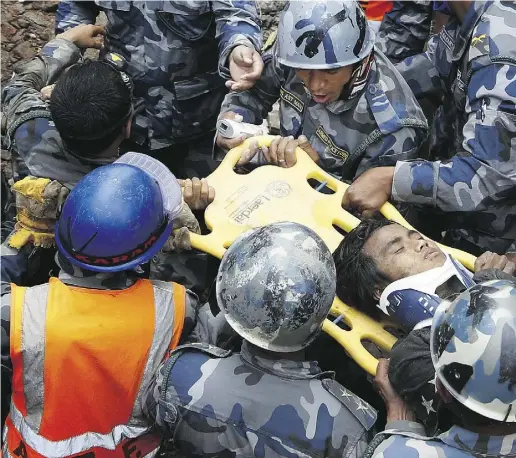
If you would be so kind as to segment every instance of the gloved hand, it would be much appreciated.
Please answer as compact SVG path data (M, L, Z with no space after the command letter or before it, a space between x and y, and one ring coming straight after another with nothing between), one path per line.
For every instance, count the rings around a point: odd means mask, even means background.
M173 224L173 230L185 227L192 232L199 234L201 233L199 223L193 214L190 208L183 199L182 203L182 207L178 216L174 219Z
M173 232L165 244L162 250L164 252L170 252L174 251L178 252L189 251L191 250L190 231L199 234L201 233L199 224L188 205L187 205L183 199L181 211L178 216L173 220Z
M7 242L12 248L19 249L31 241L37 247L49 248L55 245L54 230L56 221L61 208L68 194L69 190L58 182L45 178L40 178L29 176L13 184L12 189L16 196L17 220L15 227Z
M208 186L206 179L192 178L194 179L178 180L182 190L183 194L182 208L178 216L173 220L173 228L174 232L167 241L163 249L164 252L170 252L175 251L179 252L191 250L191 246L189 232L193 232L199 234L201 233L200 226L198 221L192 212L192 209L197 210L203 210L214 200L215 192L211 186Z
M189 251L192 249L191 245L190 236L190 232L187 227L181 227L173 232L163 247L163 252L170 252L175 251L179 253L185 251Z

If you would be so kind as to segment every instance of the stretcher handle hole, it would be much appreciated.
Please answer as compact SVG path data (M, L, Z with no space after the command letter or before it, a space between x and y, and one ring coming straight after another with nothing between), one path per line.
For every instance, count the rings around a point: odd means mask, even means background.
M327 181L322 182L316 178L308 178L307 181L310 186L317 191L323 194L330 195L335 194L336 191L329 185Z
M335 230L343 237L346 237L347 235L347 231L346 233L345 229L340 226L339 226L337 222L334 222L332 225Z
M364 338L360 340L360 341L362 345L371 355L377 359L387 357L388 353L381 349L380 346L371 340L367 338Z
M353 328L352 322L348 320L344 314L337 315L330 312L332 316L330 320L340 328L345 331L351 331Z

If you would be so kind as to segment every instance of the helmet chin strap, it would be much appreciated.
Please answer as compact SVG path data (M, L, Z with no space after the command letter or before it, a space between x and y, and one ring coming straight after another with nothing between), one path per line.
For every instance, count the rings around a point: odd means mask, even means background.
M371 68L374 61L374 52L371 52L371 54L360 62L354 69L350 79L343 88L339 99L344 100L349 100L354 98L361 94L367 83Z

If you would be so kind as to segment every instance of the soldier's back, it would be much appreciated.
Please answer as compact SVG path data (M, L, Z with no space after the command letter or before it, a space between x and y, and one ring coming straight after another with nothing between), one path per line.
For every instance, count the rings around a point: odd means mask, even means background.
M171 369L167 369L168 379L165 399L169 418L174 416L170 411L170 405L175 414L174 441L180 452L196 455L245 456L353 457L362 455L369 438L369 432L376 419L376 413L369 405L334 381L330 374L321 372L315 363L267 358L271 353L264 352L244 343L241 354L226 354L222 358L208 347L181 350Z

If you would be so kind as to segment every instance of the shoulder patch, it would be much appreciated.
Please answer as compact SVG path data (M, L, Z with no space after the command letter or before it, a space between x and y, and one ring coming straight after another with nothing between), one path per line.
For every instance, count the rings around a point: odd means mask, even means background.
M268 38L265 43L262 47L262 52L264 52L270 49L274 44L276 40L277 36L277 29L275 29L269 34Z
M337 146L331 138L325 131L322 125L317 128L316 133L317 137L324 143L331 153L333 155L341 159L346 162L349 156L349 152L348 152L341 148Z
M282 86L280 88L280 97L283 101L291 106L297 111L300 113L303 113L304 107L304 103L301 99L291 92L286 89Z
M323 387L333 396L343 404L356 418L366 430L370 430L376 422L377 416L377 412L367 403L350 391L345 388L336 381L332 379L324 379L322 382Z
M478 57L490 54L490 46L489 25L489 21L480 21L473 31L471 40L470 44L469 55L469 59L470 61Z
M441 41L448 49L448 50L453 51L454 45L454 41L453 39L446 28L446 27L441 30L439 37Z

